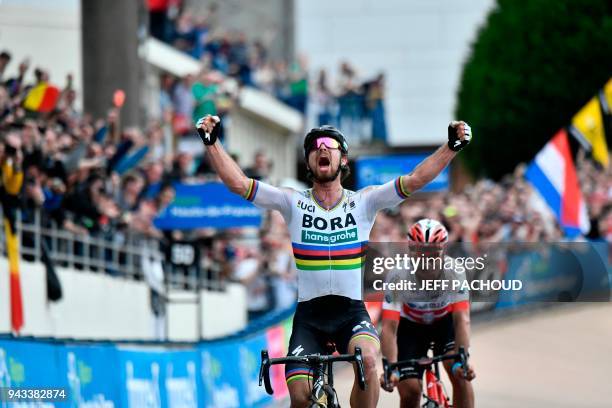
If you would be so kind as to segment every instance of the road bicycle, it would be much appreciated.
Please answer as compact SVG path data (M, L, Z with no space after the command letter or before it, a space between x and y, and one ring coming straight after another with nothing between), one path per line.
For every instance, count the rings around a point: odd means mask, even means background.
M261 387L263 381L267 393L273 395L273 389L271 385L269 372L270 366L277 364L298 363L308 366L312 372L311 401L310 408L340 408L337 394L334 388L333 377L333 364L337 362L354 362L357 368L357 374L358 384L362 391L366 389L363 359L361 348L355 347L355 354L331 355L335 350L335 346L328 346L328 355L315 354L300 356L291 356L279 358L269 358L268 350L262 350L261 355L261 364L259 378L259 384Z
M425 376L426 393L423 394L425 401L422 408L451 408L450 400L440 377L440 363L444 361L453 360L461 365L464 370L464 376L467 372L468 355L463 347L459 347L458 353L429 357L399 361L394 363L389 363L386 358L383 358L383 365L385 388L389 383L391 374L397 370L399 374L400 381L407 378L412 373L419 368L423 368Z

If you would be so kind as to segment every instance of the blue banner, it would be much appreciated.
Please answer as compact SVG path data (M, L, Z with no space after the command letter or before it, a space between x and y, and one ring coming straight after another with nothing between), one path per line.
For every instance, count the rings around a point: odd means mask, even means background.
M18 387L63 388L69 391L66 378L60 375L56 345L31 341L0 340L0 387L14 388ZM70 402L49 402L39 406L50 407L71 407ZM4 408L14 405L0 401L0 407Z
M243 391L241 394L242 398L241 400L242 406L263 406L267 405L272 401L272 397L266 393L265 388L259 385L259 375L261 356L261 350L268 349L265 333L262 333L239 343L238 349L242 386Z
M120 406L114 402L119 400L120 391L118 381L108 380L117 377L117 350L113 345L91 346L76 346L57 347L57 351L60 377L64 377L68 385L71 407L90 406L111 408Z
M175 184L176 195L174 200L166 209L162 210L154 222L155 227L163 230L168 229L222 228L248 227L247 226L259 227L262 219L262 211L243 198L229 191L224 184L217 182L211 182L196 185L190 184Z
M118 349L119 359L120 378L122 391L121 402L122 407L133 408L144 407L195 408L199 406L198 393L199 373L197 361L197 354L194 350L169 352L163 349L158 350L144 349Z
M612 296L611 289L612 285L610 277L610 264L607 258L607 244L599 242L572 242L543 245L539 251L508 254L508 270L503 279L508 280L520 280L524 287L519 291L500 291L496 307L498 309L511 308L533 302L547 302L610 301Z
M0 341L0 383L3 386L22 387L63 387L67 384L65 380L59 381L58 361L56 353L56 347L52 344L29 341L9 341Z
M27 403L19 405L0 402L0 408L25 407L39 407L139 408L254 407L269 405L273 400L258 383L260 355L262 349L286 351L284 327L287 317L279 314L276 319L268 322L268 326L221 341L194 343L183 345L118 345L114 343L34 341L0 337L0 387L19 387L62 388L66 390L67 401L59 403ZM276 386L275 398L279 401L287 396Z
M198 353L193 349L186 351L180 351L166 352L165 355L167 360L165 370L165 399L167 402L167 407L178 408L194 408L202 405L203 397L201 385L201 367L198 361Z
M220 407L232 408L241 406L241 396L243 393L243 387L240 378L241 377L239 356L236 352L238 342L228 342L224 343L214 343L199 348L201 363L201 380L202 380L204 400L202 406L211 408Z
M356 184L358 189L371 185L381 185L398 177L409 173L429 155L420 153L418 154L413 154L382 156L371 156L361 157L356 160ZM430 183L420 190L424 192L434 192L447 191L449 187L449 170L448 167Z

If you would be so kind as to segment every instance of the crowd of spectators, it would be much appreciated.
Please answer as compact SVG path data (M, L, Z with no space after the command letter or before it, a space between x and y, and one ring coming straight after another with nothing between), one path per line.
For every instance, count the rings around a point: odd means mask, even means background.
M163 124L152 120L144 130L137 128L120 128L120 109L110 106L107 117L96 119L75 109L76 94L70 76L61 90L54 108L49 112L36 112L24 108L24 102L33 88L41 84L52 85L52 80L43 68L36 68L32 80L28 60L21 63L15 76L8 77L5 73L11 62L11 54L5 50L0 55L0 163L10 162L16 172L23 171L23 186L11 201L2 201L20 209L23 223L33 223L37 214L42 227L63 229L75 236L75 254L84 253L81 243L86 237L101 239L121 247L129 237L143 237L157 240L164 251L174 242L193 241L202 254L200 258L201 274L209 279L231 280L243 283L249 291L249 311L253 316L275 307L282 308L295 301L295 293L291 252L274 216L269 217L263 237L245 245L244 231L162 231L156 228L153 221L160 211L173 201L175 182L202 182L216 178L206 162L185 151L171 152L164 140ZM268 180L272 163L264 152L257 152L244 171L251 177ZM32 247L36 241L24 233L22 245ZM107 273L119 273L108 269Z
M419 219L427 217L442 221L449 231L449 243L467 243L558 242L564 240L564 234L557 221L524 177L525 165L518 165L513 174L507 175L499 183L484 179L467 186L460 192L439 193L430 195L425 199L406 200L397 210L380 213L374 226L370 240L376 242L394 241L399 242L406 241L407 228ZM590 220L590 231L578 239L605 240L612 244L612 169L605 170L597 167L592 161L583 157L577 157L577 166L582 192L585 199Z
M80 235L112 236L118 231L133 230L154 238L162 235L153 227L152 220L156 213L173 199L172 181L180 180L181 156L164 156L160 126L152 122L144 132L137 128L118 129L120 111L113 107L106 118L97 120L88 115L80 115L74 107L76 95L69 75L53 110L46 113L24 109L24 100L35 85L50 84L50 78L44 69L36 68L33 81L28 82L29 66L25 60L19 66L18 76L3 79L0 88L0 128L3 134L3 158L11 157L17 167L23 170L24 178L21 199L24 222L30 221L35 210L42 209L44 225L54 222L62 228Z
M350 136L352 145L386 141L387 135L384 105L384 74L379 74L375 78L366 80L360 79L355 68L349 62L342 62L339 67L336 84L329 83L328 74L324 69L316 75L309 73L306 58L302 56L291 62L272 58L266 44L259 40L249 40L244 32L222 30L218 23L218 7L214 4L209 7L207 12L199 15L187 10L182 10L179 3L167 1L149 0L149 27L151 35L198 59L202 65L202 73L196 77L172 78L169 74L163 77L162 111L174 106L177 133L181 133L186 118L200 117L205 113L213 114L226 111L238 86L254 87L268 93L307 116L307 126L329 124L341 127Z
M173 182L209 179L214 176L205 161L199 163L190 152L170 152L164 142L164 129L160 122L152 120L144 130L136 128L119 129L119 109L111 107L106 118L97 119L75 110L76 95L69 76L53 110L47 113L29 111L24 108L24 99L35 85L50 82L49 74L42 68L35 69L32 81L27 80L30 67L27 61L20 62L16 76L7 77L5 72L12 59L7 51L0 54L0 161L12 160L17 168L23 168L24 182L18 201L24 222L32 221L35 212L40 212L44 226L55 225L78 236L90 236L121 243L126 234L138 234L164 241L197 238L202 251L201 264L205 274L215 270L214 279L238 281L247 286L250 316L255 317L272 309L285 307L295 300L295 270L292 260L290 240L282 218L276 213L268 213L264 226L254 239L248 239L244 230L229 230L224 232L200 231L195 234L180 232L163 232L154 227L153 221L157 214L174 199ZM557 223L541 206L523 176L524 166L518 166L515 172L496 183L489 180L481 180L457 193L434 194L408 200L396 209L380 212L370 236L372 242L405 242L407 227L421 217L441 219L450 231L450 242L554 242L564 237ZM591 218L591 229L585 238L612 242L612 172L598 168L589 160L579 156L577 165L581 186ZM260 150L244 172L250 177L268 181L272 161ZM171 101L177 94L192 94L194 84L184 79L172 88L164 87ZM217 84L209 72L200 78L201 93L206 95L209 84ZM344 79L346 89L351 89L351 74ZM323 72L320 77L320 87L326 90L325 77ZM206 108L196 114L210 113ZM183 113L194 116L187 108ZM333 122L328 116L322 121ZM25 239L23 245L33 245Z

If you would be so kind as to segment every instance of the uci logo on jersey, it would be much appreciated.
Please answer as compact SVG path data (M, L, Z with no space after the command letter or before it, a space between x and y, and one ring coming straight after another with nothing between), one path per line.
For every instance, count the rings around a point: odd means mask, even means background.
M315 205L313 204L308 204L302 201L303 200L298 200L297 205L298 208L308 212L313 213L315 212Z
M344 223L342 217L337 217L331 218L328 223L327 219L319 217L314 217L308 214L303 214L303 218L302 227L307 228L311 228L313 227L318 230L327 230L329 225L331 227L331 231L334 231L338 229L348 228L350 226L356 226L356 222L354 218L351 213L345 215Z

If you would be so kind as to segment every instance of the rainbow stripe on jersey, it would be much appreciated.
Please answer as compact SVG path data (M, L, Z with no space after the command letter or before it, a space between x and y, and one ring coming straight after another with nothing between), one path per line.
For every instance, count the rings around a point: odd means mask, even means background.
M363 241L350 244L332 246L324 246L292 243L294 256L297 269L306 271L317 270L337 270L360 269L365 262L368 241Z

